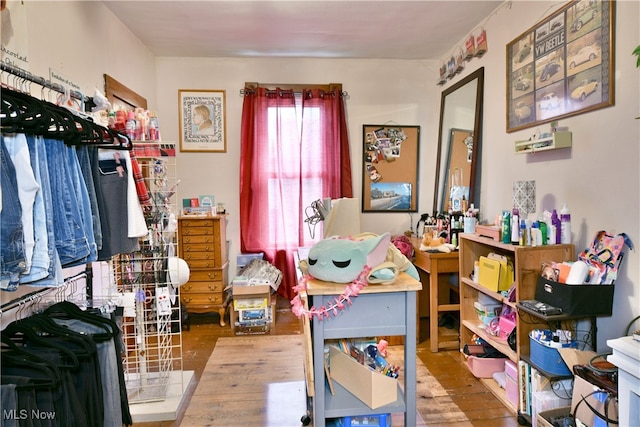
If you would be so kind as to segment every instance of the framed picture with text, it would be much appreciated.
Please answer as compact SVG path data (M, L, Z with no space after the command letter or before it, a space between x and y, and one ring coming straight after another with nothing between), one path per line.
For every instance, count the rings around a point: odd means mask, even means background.
M507 125L507 132L512 132L571 116L614 105L614 1L580 0L571 2L523 33L506 46L507 68Z
M179 114L180 150L186 152L226 152L226 119L225 90L185 90L181 89L178 96Z

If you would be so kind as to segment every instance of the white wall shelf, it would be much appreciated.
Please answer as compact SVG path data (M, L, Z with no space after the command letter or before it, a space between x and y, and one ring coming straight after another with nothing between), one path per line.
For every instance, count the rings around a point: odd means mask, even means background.
M572 143L572 133L569 131L556 131L552 135L541 138L515 142L515 150L516 154L520 154L531 153L550 150L571 147Z

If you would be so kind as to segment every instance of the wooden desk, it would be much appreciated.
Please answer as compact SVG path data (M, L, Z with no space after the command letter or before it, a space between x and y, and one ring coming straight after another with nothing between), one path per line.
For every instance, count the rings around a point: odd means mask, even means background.
M459 269L459 256L457 251L449 253L426 252L420 251L420 239L412 239L415 251L414 264L416 268L429 275L428 281L429 299L430 348L432 352L436 352L440 349L457 349L459 346L459 341L457 337L455 341L441 341L438 332L439 313L443 312L460 311L460 304L451 304L449 301L449 287L448 283L440 284L440 274L451 273L458 273ZM444 293L446 293L446 301L441 302Z
M362 289L357 297L352 297L352 305L338 312L337 316L321 319L313 318L312 340L313 401L313 426L324 427L327 419L348 416L358 416L374 414L404 412L405 427L412 427L416 425L416 341L415 336L416 294L422 287L421 283L402 272L393 285L369 285ZM398 400L373 410L341 386L334 381L335 396L331 394L326 384L324 365L324 341L328 339L369 337L381 335L399 335L404 337L404 387L398 389ZM335 297L343 292L344 284L331 283L312 279L307 284L307 295L309 299L309 306L319 307L333 303Z

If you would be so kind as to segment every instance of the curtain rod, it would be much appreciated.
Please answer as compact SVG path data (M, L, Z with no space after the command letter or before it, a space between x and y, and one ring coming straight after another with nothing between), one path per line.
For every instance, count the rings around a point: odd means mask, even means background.
M66 88L62 85L51 81L39 76L37 76L28 71L22 69L18 67L4 62L0 62L2 71L12 74L18 77L37 84L41 86L55 91L64 94L66 93ZM91 97L86 97L79 91L69 89L69 95L73 98L84 102L86 107L93 104Z
M266 90L267 94L275 94L279 92L277 91L297 94L302 94L302 90L283 89L277 90L279 89L268 89ZM254 94L255 92L255 88L243 88L239 90L239 95L241 96L245 96L245 94ZM345 98L348 98L349 94L345 91L341 91L339 95Z

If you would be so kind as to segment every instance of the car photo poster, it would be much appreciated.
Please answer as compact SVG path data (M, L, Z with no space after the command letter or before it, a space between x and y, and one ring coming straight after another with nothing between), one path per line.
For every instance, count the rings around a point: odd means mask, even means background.
M614 105L614 23L615 1L580 0L571 2L535 25L506 46L507 70L507 132L512 132L560 119Z

